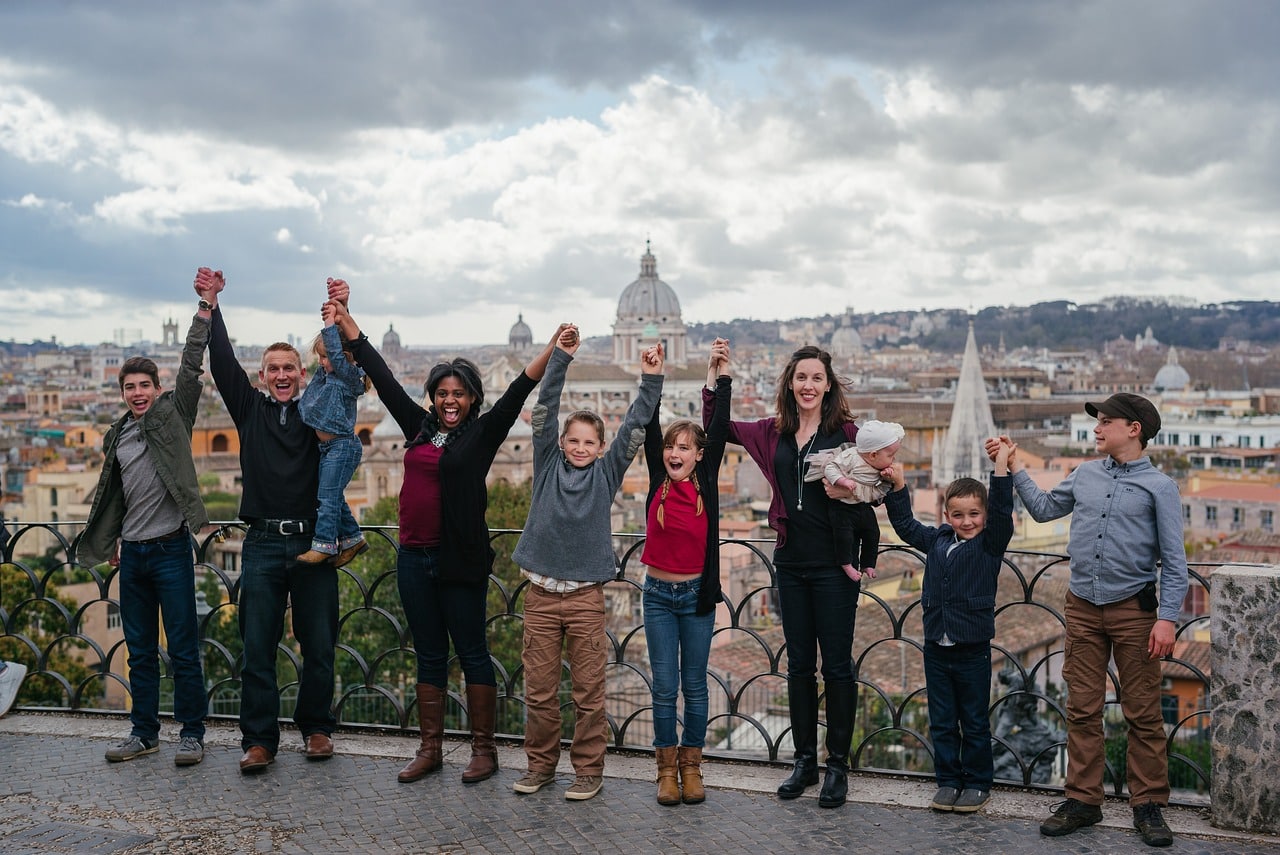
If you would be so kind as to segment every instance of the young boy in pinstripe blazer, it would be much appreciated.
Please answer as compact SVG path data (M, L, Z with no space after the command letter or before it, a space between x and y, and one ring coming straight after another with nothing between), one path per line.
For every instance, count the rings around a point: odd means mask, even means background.
M1004 554L1013 533L1012 481L1008 464L1017 447L1011 442L1001 442L994 469L990 479L990 499L985 485L971 478L960 478L949 484L944 494L945 523L937 527L923 525L914 518L900 462L892 465L893 490L885 497L888 516L898 537L926 555L921 601L925 639L924 663L937 789L930 807L939 811L974 812L988 801L993 779L993 760L988 712L991 672L991 641L994 636L997 582Z

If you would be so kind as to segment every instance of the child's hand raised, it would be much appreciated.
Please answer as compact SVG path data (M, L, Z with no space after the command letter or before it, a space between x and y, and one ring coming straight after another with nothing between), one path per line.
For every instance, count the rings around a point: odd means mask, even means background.
M326 327L336 324L337 320L337 307L341 305L337 300L328 300L322 306L322 319L323 323Z
M999 441L999 446L993 461L995 465L995 474L1002 476L1012 471L1016 457L1017 444L1011 441L1008 437L1002 436Z
M558 338L556 343L557 347L572 356L579 347L581 342L580 334L576 325L570 323L568 324L561 324Z
M664 352L662 344L658 344L645 349L641 355L641 369L643 374L659 374L663 373L664 360Z

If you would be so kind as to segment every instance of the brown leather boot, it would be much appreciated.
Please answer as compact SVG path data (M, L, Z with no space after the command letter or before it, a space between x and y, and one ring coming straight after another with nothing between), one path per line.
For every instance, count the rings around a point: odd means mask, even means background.
M427 683L418 683L416 689L420 721L421 744L415 756L398 774L398 782L405 783L417 781L442 767L442 749L444 706L444 690Z
M497 690L495 686L477 685L468 684L466 689L469 719L472 733L472 757L462 776L463 783L474 783L491 778L498 768L497 752L494 738Z
M678 762L683 802L687 804L695 804L702 803L705 799L705 793L700 766L702 759L702 747L680 746L678 750Z
M658 771L657 782L658 786L657 795L657 803L667 806L681 804L681 795L677 775L677 746L659 747L655 749Z

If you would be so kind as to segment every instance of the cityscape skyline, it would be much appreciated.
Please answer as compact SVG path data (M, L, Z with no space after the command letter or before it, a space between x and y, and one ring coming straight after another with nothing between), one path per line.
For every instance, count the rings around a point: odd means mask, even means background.
M412 339L452 346L489 339L494 319L522 315L535 330L572 318L586 331L609 327L615 298L650 239L664 278L678 290L688 324L726 317L816 316L845 309L947 309L1162 293L1213 302L1262 299L1280 292L1280 94L1266 82L1280 76L1280 6L1263 2L1012 4L996 0L967 3L727 5L688 0L603 5L554 0L529 7L483 0L462 7L402 1L248 5L217 0L189 9L149 0L125 5L0 3L0 293L10 331L87 342L115 329L154 329L195 301L189 285L198 265L221 267L230 282L222 299L232 335L264 343L315 328L328 275L351 281L355 316L374 331L413 318Z

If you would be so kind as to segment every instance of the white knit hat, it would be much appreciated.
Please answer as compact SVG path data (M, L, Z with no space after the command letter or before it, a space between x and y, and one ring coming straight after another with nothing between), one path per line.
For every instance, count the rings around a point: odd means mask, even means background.
M868 420L858 427L856 438L856 446L858 451L862 453L870 453L887 447L903 439L905 435L905 430L900 424L875 420Z

